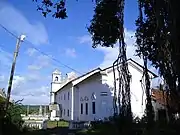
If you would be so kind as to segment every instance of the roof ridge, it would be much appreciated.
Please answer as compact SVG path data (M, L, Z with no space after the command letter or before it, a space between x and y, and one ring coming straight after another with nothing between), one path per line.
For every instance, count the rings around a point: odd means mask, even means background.
M143 69L144 69L144 66L143 66L131 58L129 58L128 57L127 62L130 61L132 62ZM155 78L158 77L157 75L148 69L148 70ZM114 66L109 66L109 67L102 69L103 72L105 70L111 68ZM116 63L115 67L117 65ZM121 64L121 63L120 62L120 64Z

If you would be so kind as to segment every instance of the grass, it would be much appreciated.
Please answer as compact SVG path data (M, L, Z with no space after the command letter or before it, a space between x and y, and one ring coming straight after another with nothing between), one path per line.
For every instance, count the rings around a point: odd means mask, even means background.
M65 121L48 121L47 124L47 128L51 128L60 127L68 127L69 125L69 123Z
M113 124L109 124L108 122L108 124L104 123L102 124L98 124L90 129L86 129L80 130L75 133L78 135L116 135L117 134L117 130Z

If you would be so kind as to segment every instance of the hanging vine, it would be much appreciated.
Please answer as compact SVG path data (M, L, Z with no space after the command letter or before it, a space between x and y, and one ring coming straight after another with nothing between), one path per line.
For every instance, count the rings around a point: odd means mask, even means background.
M145 90L146 96L146 109L147 121L148 123L147 128L149 128L153 126L154 116L152 104L151 100L150 89L150 77L148 73L147 62L148 58L147 56L148 52L144 51L138 54L143 60L144 62L144 67L143 74L141 82L142 83L144 82L145 84L141 84L145 86L143 90L144 92ZM144 32L142 27L140 27L144 25L143 19L143 15L142 11L143 9L142 4L142 0L138 0L139 12L139 17L137 21L136 20L136 25L139 26L136 33L137 41L137 46L143 49L144 48L146 47L144 43L144 37L143 32Z
M121 94L122 98L121 104L122 106L120 110L120 115L121 115L125 117L130 120L132 119L131 106L130 88L130 80L131 78L130 73L128 69L128 66L126 54L126 45L124 39L124 3L125 5L124 0L119 0L118 2L119 8L120 12L119 10L120 29L119 46L119 56L117 60L117 64L120 65L119 68L118 72L119 76L122 76L119 79L119 94L120 92L122 93L118 95L120 96ZM118 98L120 98L119 96Z
M115 117L118 114L126 119L127 123L131 121L132 121L131 105L130 88L130 81L131 77L128 68L128 66L126 54L126 45L124 39L124 7L125 1L123 0L101 0L97 5L95 9L95 13L92 20L91 19L91 24L88 29L89 33L91 34L93 43L93 47L97 47L99 45L107 47L113 47L117 42L119 45L119 52L117 60L113 63L114 83L114 97L113 101L114 113ZM118 72L118 74L117 75L116 68Z

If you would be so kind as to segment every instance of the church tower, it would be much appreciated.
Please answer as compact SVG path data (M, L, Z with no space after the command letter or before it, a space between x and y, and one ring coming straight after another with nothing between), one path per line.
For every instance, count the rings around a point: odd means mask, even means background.
M60 72L56 69L52 74L51 90L50 95L50 102L52 105L55 101L56 103L55 98L55 92L59 90L60 87L62 82L61 73L62 72Z
M50 97L50 104L53 105L56 101L55 92L57 92L59 90L62 83L62 81L61 72L56 69L52 74L51 88ZM51 118L49 119L54 120L57 116L57 110L51 110Z

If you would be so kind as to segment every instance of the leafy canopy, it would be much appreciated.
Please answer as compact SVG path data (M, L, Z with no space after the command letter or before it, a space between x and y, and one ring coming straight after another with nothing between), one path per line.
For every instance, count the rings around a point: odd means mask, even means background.
M66 19L68 17L67 14L66 4L66 0L59 0L55 1L51 0L33 0L33 2L37 2L38 4L37 9L39 12L40 10L42 14L45 18L48 14L52 13L52 17L59 19ZM94 0L96 3L100 1L101 0ZM77 1L79 0L75 0ZM92 1L93 3L93 0Z
M120 36L120 27L119 29L120 23L118 13L118 8L117 3L116 1L108 0L101 0L96 6L94 13L93 19L91 20L91 24L88 28L88 30L92 37L93 45L94 48L98 46L99 45L107 47L113 47L115 43L116 43Z

